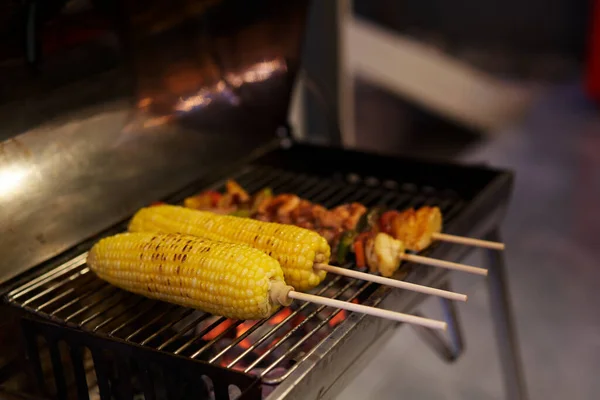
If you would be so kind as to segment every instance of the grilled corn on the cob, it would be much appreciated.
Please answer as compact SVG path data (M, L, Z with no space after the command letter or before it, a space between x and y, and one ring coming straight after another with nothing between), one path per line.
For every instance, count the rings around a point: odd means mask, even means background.
M259 319L267 317L273 313L279 304L286 304L286 293L292 288L285 285L282 269L277 261L258 250L242 245L209 241L186 235L147 233L124 233L101 240L93 246L88 255L88 265L100 278L120 288L152 298L203 310L209 313L235 319Z
M297 290L304 291L316 286L326 277L326 272L312 268L315 263L328 263L330 256L330 247L326 240L316 232L290 225L266 222L245 218L215 214L210 212L189 209L182 207L166 205L161 205L141 209L134 216L129 225L129 231L134 232L168 232L188 234L211 240L243 244L248 245L264 252L279 261L283 270L286 282Z

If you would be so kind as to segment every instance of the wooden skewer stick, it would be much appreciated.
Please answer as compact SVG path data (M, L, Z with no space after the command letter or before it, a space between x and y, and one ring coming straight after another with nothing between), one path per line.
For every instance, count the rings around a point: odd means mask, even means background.
M454 243L474 246L497 250L505 250L505 244L500 242L496 242L478 239L464 237L442 233L432 233L432 239L448 242Z
M465 272L471 273L484 276L488 275L487 269L462 264L458 263L435 259L416 255L408 254L402 254L401 259L411 262L443 268Z
M364 314L396 321L414 324L434 329L443 330L447 330L447 323L445 322L391 311L333 299L299 292L291 290L286 294L289 298L318 304L345 310Z
M430 295L438 296L452 300L463 301L467 301L467 295L411 283L362 272L321 263L317 263L313 265L315 269L323 270L335 274L357 279L363 280L397 288L409 290Z

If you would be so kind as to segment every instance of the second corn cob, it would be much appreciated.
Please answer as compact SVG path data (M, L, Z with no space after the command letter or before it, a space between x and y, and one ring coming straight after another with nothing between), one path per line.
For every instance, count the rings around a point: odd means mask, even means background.
M276 259L280 263L284 273L286 282L297 290L303 291L308 290L318 285L326 277L326 272L313 267L315 263L328 263L330 256L330 248L325 238L313 231L290 225L258 221L251 219L217 214L168 205L161 205L141 209L134 216L129 225L129 232L167 232L188 234L211 240L221 241L248 245L260 250Z
M103 239L94 245L88 254L88 267L102 279L120 288L152 298L202 310L213 314L235 319L259 319L269 317L280 304L290 304L285 294L293 288L285 285L282 270L278 262L260 251L247 246L203 240L196 237L176 234L134 233L125 233Z

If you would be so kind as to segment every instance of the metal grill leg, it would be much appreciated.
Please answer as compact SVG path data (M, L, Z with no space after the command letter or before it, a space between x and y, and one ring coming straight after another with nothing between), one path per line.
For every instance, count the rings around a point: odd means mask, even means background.
M444 319L448 325L448 339L446 339L436 331L416 325L410 325L424 341L444 360L448 362L455 362L464 351L464 342L462 333L462 329L459 322L457 310L454 302L441 297L440 301L444 315ZM449 282L444 282L439 288L443 290L451 291ZM420 316L424 316L419 312L413 314Z
M504 379L506 398L512 400L524 400L528 399L520 352L512 311L505 270L504 258L502 252L492 250L488 250L489 267L488 280L491 308L494 327ZM488 235L488 239L494 241L501 241L499 231L495 230Z

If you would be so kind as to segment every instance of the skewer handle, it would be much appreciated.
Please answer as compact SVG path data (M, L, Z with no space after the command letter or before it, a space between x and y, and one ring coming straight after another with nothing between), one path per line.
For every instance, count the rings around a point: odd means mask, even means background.
M403 260L426 265L454 270L471 273L484 276L488 276L488 272L486 269L462 264L415 255L409 254L402 254L401 257Z
M434 329L443 330L447 330L447 324L446 322L405 314L377 308L362 305L333 299L313 295L294 291L289 291L288 296L293 299L310 302L318 304L345 310L401 322L410 323Z
M326 271L335 274L376 283L397 288L409 290L416 292L442 297L452 300L463 301L467 301L467 295L462 294L415 284L394 279L389 278L339 267L332 266L327 264L319 263L314 264L314 268Z
M500 242L496 242L478 239L464 237L442 233L433 233L432 238L437 240L454 243L474 246L497 250L505 250L505 244Z

